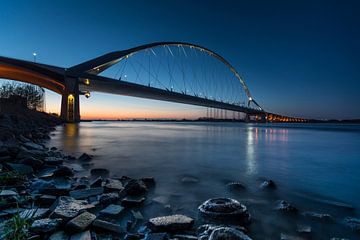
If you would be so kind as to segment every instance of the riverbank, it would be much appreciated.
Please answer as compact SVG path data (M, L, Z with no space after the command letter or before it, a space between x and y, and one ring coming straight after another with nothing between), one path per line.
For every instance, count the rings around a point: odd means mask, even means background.
M211 199L199 204L191 210L197 211L199 215L187 214L188 209L175 208L162 196L153 197L152 192L158 187L156 181L145 172L143 178L136 179L125 176L114 176L105 168L92 168L92 156L85 154L77 156L70 156L55 148L45 148L46 140L56 124L62 124L56 118L36 112L28 112L18 116L4 113L0 118L1 134L0 154L1 170L0 214L2 238L15 239L19 235L23 239L165 239L225 239L264 239L257 236L258 226L268 227L272 224L258 214L265 211L267 215L277 215L292 226L278 229L278 234L266 237L274 239L330 239L318 237L322 230L326 237L331 228L344 228L344 235L333 235L332 237L347 237L351 239L351 231L359 231L359 220L353 217L341 217L318 211L309 211L298 207L292 202L279 199L281 188L276 182L264 179L256 188L262 193L261 198L236 201L236 197ZM224 187L243 196L248 196L251 186L234 180L225 183ZM192 187L203 180L193 176L183 176L180 181L191 191ZM76 168L76 164L89 167L89 174L84 175ZM351 216L352 206L334 206L340 208ZM179 191L174 198L179 199L183 193ZM153 206L155 211L148 213Z

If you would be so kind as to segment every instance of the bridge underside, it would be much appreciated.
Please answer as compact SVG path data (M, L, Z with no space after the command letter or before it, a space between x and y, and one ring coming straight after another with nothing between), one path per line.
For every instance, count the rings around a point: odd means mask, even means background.
M108 78L96 75L90 74L86 74L82 76L85 79L89 79L89 85L80 85L80 90L87 91L94 91L129 96L152 99L173 102L200 106L234 111L238 112L242 112L248 114L264 114L264 112L256 109L253 109L227 103L184 94L180 93L151 87L119 80L115 80Z

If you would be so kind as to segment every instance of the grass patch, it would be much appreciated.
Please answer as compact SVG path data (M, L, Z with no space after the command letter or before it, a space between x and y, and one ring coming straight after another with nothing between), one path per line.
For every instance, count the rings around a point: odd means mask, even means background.
M4 229L4 235L0 237L1 238L5 240L22 240L26 239L29 235L29 228L31 225L33 220L31 215L23 217L20 216L20 212L18 211L13 217L5 222Z

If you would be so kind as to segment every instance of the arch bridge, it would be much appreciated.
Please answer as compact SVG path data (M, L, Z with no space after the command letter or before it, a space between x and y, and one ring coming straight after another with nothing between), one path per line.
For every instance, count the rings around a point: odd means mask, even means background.
M61 110L61 118L68 122L80 122L79 94L89 97L91 92L100 92L152 99L202 106L213 109L221 109L225 111L240 112L252 117L256 120L263 121L275 121L298 122L305 121L303 119L281 116L265 112L255 100L245 82L233 66L224 58L218 54L206 48L193 44L181 42L156 42L121 51L112 52L71 67L65 68L5 57L0 57L0 78L20 81L37 85L62 95Z

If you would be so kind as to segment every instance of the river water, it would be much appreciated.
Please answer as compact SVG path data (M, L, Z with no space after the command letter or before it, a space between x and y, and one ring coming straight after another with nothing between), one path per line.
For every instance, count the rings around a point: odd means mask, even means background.
M302 219L290 220L275 214L272 208L275 200L284 199L292 203L301 211L330 212L336 219L336 225L322 226L312 225L314 234L319 238L353 236L341 227L341 219L346 216L356 216L360 207L360 125L290 124L201 123L196 122L85 122L58 127L48 145L57 147L67 153L77 156L84 152L94 155L91 166L74 163L74 167L83 175L89 175L89 169L96 167L109 168L111 175L121 176L125 175L136 178L152 176L156 179L156 187L149 198L158 198L167 205L164 209L150 206L144 213L145 218L170 213L182 213L196 217L197 207L205 200L212 197L233 197L247 204L255 222L251 226L251 235L258 238L277 239L280 232L293 233L296 225L305 221ZM264 179L273 179L277 185L276 191L270 194L260 190L259 186ZM243 182L247 189L240 192L228 191L226 184L233 181ZM354 206L355 210L349 210L348 205Z

